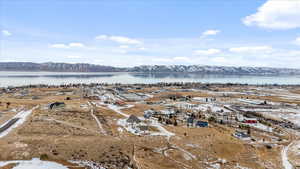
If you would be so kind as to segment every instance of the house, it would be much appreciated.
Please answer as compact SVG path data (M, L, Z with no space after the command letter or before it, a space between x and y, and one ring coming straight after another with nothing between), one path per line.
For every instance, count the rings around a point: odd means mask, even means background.
M196 127L208 127L208 122L204 121L197 121L196 123Z
M242 131L237 131L232 135L235 137L242 140L250 140L251 139L250 135Z
M119 101L119 100L114 103L119 106L123 106L127 104L126 103L122 101Z
M130 115L128 119L126 121L127 123L136 124L140 123L141 121L139 118L134 115Z
M193 117L189 117L187 120L187 126L191 126L189 125L193 126L194 120L194 118Z
M239 122L243 122L245 118L242 114L237 114L237 117L236 117Z
M144 111L144 118L149 119L151 116L152 118L152 114L153 116L156 112L155 111L150 109L151 110L148 110Z
M92 100L100 100L99 96L95 95L90 95L92 96L85 96L84 98Z
M145 125L141 125L136 127L139 128L140 131L144 132L145 135L146 131L150 130L149 129L149 127Z
M169 115L174 114L176 113L174 109L172 109L168 108L170 109L161 110L160 113L165 115Z
M32 96L32 100L35 100L40 99L38 96Z
M257 119L255 118L244 118L244 122L243 120L244 123L252 124L256 124L257 123Z
M51 103L49 106L49 107L51 110L57 108L64 107L65 105L65 103L63 102L53 102L55 103Z

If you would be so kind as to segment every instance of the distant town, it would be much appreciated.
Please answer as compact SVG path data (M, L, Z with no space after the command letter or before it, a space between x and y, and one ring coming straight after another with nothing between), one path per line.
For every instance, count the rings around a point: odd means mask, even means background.
M32 163L43 163L47 166L57 165L69 168L90 168L94 169L113 168L130 168L134 169L151 168L185 168L190 169L199 168L211 168L216 169L227 168L252 169L300 167L300 115L300 86L294 85L251 85L229 84L177 83L135 84L73 84L56 86L46 85L34 85L18 87L0 88L0 160L5 162L0 162L0 167L9 168L19 163L25 163L19 159Z

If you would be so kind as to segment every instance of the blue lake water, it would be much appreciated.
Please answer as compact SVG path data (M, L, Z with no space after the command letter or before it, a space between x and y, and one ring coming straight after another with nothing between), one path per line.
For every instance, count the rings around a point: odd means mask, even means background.
M122 83L126 84L141 83L147 83L170 82L191 82L214 83L237 83L260 84L300 84L300 75L274 76L242 75L207 75L191 73L171 73L173 74L165 73L126 73L128 72L120 73L91 73L57 72L10 72L0 71L0 87L15 86L19 86L33 84L47 84L56 85L72 83Z

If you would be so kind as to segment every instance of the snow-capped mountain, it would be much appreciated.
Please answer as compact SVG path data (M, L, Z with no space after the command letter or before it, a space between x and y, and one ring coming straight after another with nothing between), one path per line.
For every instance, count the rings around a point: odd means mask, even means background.
M127 68L124 68L108 66L89 64L79 64L57 63L42 63L20 62L0 62L0 71L39 71L62 72L134 72L157 73L190 73L213 74L254 74L258 75L277 74L296 74L300 75L300 69L282 68L258 67L240 67L218 66L214 66L192 65L146 65Z
M170 65L172 66L159 65L149 66L151 65L147 65L143 66L139 66L131 68L131 71L136 72L149 72L153 73L158 72L176 72L193 73L222 74L300 74L300 69L280 68L260 67L239 67L219 66L213 66L193 65L186 66L184 65Z

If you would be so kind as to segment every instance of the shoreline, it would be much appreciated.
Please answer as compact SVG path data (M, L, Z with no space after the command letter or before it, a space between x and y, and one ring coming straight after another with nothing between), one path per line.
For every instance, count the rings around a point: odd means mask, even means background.
M160 82L156 83L72 83L56 85L41 84L29 85L12 86L4 87L0 87L0 90L11 89L15 89L36 88L63 88L82 87L86 87L107 86L126 86L157 87L166 87L171 86L184 87L186 87L182 89L191 88L200 88L212 86L218 87L223 86L223 87L234 86L241 86L262 87L300 87L300 84L257 84L237 83L211 83L191 82Z

